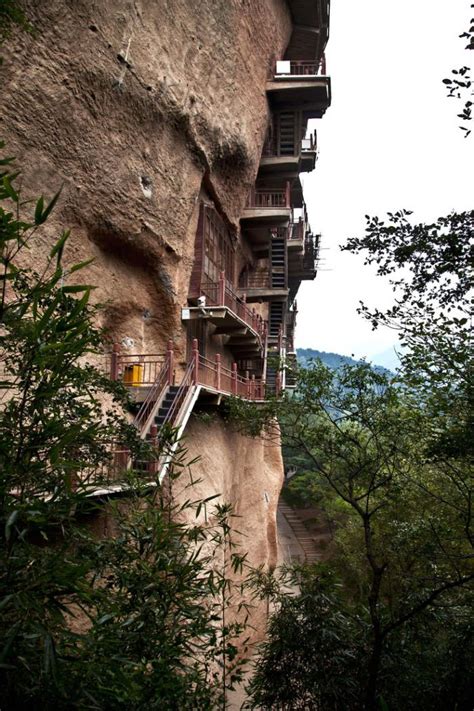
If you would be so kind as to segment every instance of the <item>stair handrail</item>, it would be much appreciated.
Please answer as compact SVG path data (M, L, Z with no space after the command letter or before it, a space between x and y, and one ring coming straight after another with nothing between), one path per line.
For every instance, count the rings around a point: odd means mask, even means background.
M155 381L151 387L146 398L141 405L134 419L133 423L142 437L146 433L148 421L152 412L161 399L168 386L172 385L174 376L173 368L174 364L174 354L172 341L169 341L165 360L159 372Z
M188 390L194 383L194 375L195 363L192 357L189 362L183 378L174 398L170 408L166 414L158 432L158 437L166 425L175 426L177 425L177 416L178 416L186 394Z

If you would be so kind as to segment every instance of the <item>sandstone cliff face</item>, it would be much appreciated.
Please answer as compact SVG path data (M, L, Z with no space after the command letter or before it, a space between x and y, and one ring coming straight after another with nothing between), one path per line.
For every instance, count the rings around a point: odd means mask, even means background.
M189 462L199 456L199 460L192 466L192 496L201 499L218 494L218 498L209 504L209 510L216 503L232 503L235 519L231 519L232 528L241 533L233 536L238 552L247 554L247 563L253 567L263 566L267 570L275 568L278 562L276 518L279 495L283 480L283 463L280 443L274 438L251 438L237 432L217 415L206 421L201 420L198 415L190 418L183 441ZM266 622L266 601L252 600L251 627L245 632L251 644L263 638ZM191 498L190 491L185 489L189 482L189 476L183 473L177 482L174 494L183 499Z
M104 319L112 340L133 339L135 352L160 353L169 337L176 343L178 359L185 360L185 340L180 311L186 304L201 194L205 192L235 232L250 186L254 183L268 119L265 85L271 63L286 48L292 27L286 0L47 0L25 0L24 7L36 30L34 37L18 33L4 50L5 62L2 72L2 135L23 168L25 194L52 194L63 184L62 199L47 227L31 251L31 263L38 263L64 227L73 229L67 259L72 263L94 256L95 260L79 278L98 286L95 299L105 304ZM232 503L248 543L250 564L273 566L276 562L275 512L283 473L279 446L246 438L227 429L219 419L207 425L192 418L185 434L190 456L201 456L192 474L201 480L195 496L221 495L223 501Z
M4 90L2 117L9 148L22 162L27 190L34 194L54 191L64 184L61 204L49 226L44 243L65 226L71 227L73 234L68 257L73 260L94 256L96 260L84 277L100 287L95 297L106 304L105 321L113 338L132 337L139 351L157 351L172 337L185 353L179 309L185 305L192 263L201 187L205 189L235 229L249 189L255 178L268 117L265 83L271 61L287 44L291 27L286 0L263 0L257 3L246 0L51 0L47 3L31 0L24 5L37 31L36 36L18 35L6 48L2 82ZM37 259L45 243L33 251L33 259Z

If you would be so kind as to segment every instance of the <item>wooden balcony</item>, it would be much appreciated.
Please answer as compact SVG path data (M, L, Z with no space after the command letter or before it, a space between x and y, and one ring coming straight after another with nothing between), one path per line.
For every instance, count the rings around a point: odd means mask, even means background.
M289 255L288 270L288 278L289 296L290 302L294 299L298 290L301 281L315 279L317 272L317 263L319 256L319 235L314 235L307 233L305 237L304 251L294 253Z
M252 273L244 273L240 281L238 293L242 296L245 295L247 303L280 301L288 296L288 291L286 275L284 271L278 272L269 270Z
M194 383L212 393L229 395L243 399L262 402L265 398L265 383L262 378L248 373L243 374L238 372L237 363L233 363L231 368L224 367L221 362L221 357L218 353L214 362L198 353L196 344L192 356L194 363L194 371L193 375Z
M240 297L226 280L224 271L222 272L218 282L204 281L199 285L199 295L196 299L195 294L189 299L191 306L182 309L182 321L189 321L199 319L204 319L216 327L213 335L228 335L229 339L225 346L232 351L239 352L245 351L246 357L260 357L263 352L266 335L266 323L256 311L247 307L245 296Z
M317 157L317 134L315 130L310 136L302 140L301 151L301 172L311 172L315 168Z
M263 148L258 172L263 176L271 174L280 177L284 180L291 180L297 177L299 172L301 159L299 145L301 115L297 111L279 112L273 116Z
M281 223L285 223L289 221L291 213L291 194L289 180L284 188L253 188L250 192L244 212L241 218L246 224L254 223L263 226L269 226Z
M263 148L259 168L259 174L263 176L274 175L290 181L297 179L300 172L309 172L315 169L317 157L317 143L316 130L310 136L299 141L289 139L278 132L274 136L268 136Z
M330 0L287 0L292 17L293 31L286 52L287 59L312 59L323 55L329 35Z
M301 216L298 221L291 223L288 235L288 250L297 251L302 251L304 247L305 227L305 221Z
M325 57L320 62L304 60L281 60L277 61L270 81L267 82L267 91L268 97L273 107L281 110L285 107L290 106L296 109L304 111L306 118L321 118L331 103L331 80L326 74Z

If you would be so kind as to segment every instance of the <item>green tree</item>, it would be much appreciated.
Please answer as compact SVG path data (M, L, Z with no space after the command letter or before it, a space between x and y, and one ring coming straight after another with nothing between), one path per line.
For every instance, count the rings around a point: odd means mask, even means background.
M451 611L454 618L467 620L474 578L472 540L472 471L463 459L451 457L449 462L427 454L431 433L431 416L418 402L416 389L390 381L386 374L376 373L367 363L335 372L316 362L312 368L300 370L297 396L285 402L281 421L284 443L303 455L313 474L308 499L314 491L332 492L332 514L337 509L335 551L328 565L341 582L342 590L338 604L332 601L331 614L341 613L347 622L355 622L357 631L358 667L357 677L352 679L357 691L355 704L330 705L314 686L315 670L302 685L301 707L310 688L315 709L338 708L377 708L382 699L396 709L397 678L407 659L402 656L398 668L394 651L395 640L414 657L417 642L412 630L423 620L429 619L432 639L441 639L444 629L435 622L438 605ZM295 652L285 634L287 623L280 625L277 619L273 628L273 645L280 645L281 655L290 670ZM313 623L299 596L293 607L281 606L275 617L294 609L294 623L302 635ZM404 701L404 708L437 708L424 698L422 689L412 677L409 695ZM273 680L274 692L270 687L270 676L260 674L255 682L256 700L263 691L276 699L282 688ZM322 662L314 655L299 661L304 670ZM259 668L268 671L271 647L266 647ZM446 639L440 645L448 659L453 650ZM312 654L310 647L302 644L298 654ZM467 678L458 691L464 693L471 682ZM434 679L434 657L428 670ZM469 627L466 622L460 635L467 634ZM324 664L332 664L329 651ZM341 651L349 649L341 642Z
M0 701L2 708L69 709L215 708L226 703L226 692L239 679L241 661L236 659L236 641L245 623L224 620L236 591L229 572L243 569L244 559L231 541L231 511L224 505L213 507L204 522L201 513L210 501L192 501L188 494L183 505L173 503L171 482L190 464L184 450L179 446L171 463L165 488L147 487L143 473L113 467L115 446L126 446L133 458L158 459L161 453L142 443L125 415L126 402L123 389L93 364L103 357L104 335L95 326L99 308L90 304L91 286L73 281L87 263L64 266L69 233L63 232L37 271L27 266L29 253L59 198L25 201L17 187L19 176L10 157L0 159L0 252L1 256L0 335L2 405L0 411ZM106 488L112 479L121 481L126 497L115 504L91 496L95 490ZM108 536L94 536L90 521L99 519L107 521Z

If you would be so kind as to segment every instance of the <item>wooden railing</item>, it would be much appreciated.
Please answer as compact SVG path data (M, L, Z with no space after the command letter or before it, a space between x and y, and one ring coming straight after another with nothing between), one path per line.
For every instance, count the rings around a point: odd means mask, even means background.
M225 272L221 272L218 282L206 281L201 284L200 289L202 295L206 297L205 306L224 306L228 308L257 333L263 341L266 335L266 322L254 309L250 309L246 304L246 300L245 296L239 297L234 291L225 277Z
M152 385L156 380L167 358L167 353L157 354L135 354L121 353L119 345L115 344L111 353L106 355L106 367L112 380L121 380L126 384L131 386L140 385Z
M240 288L245 289L256 289L271 288L271 272L268 270L264 272L254 272L254 273L245 271L241 276L239 284Z
M146 433L149 418L165 391L174 381L174 350L172 341L168 341L168 351L164 354L124 354L120 352L120 346L115 343L112 353L108 355L109 373L112 380L120 380L126 385L131 387L150 386L147 396L141 405L134 419L134 424L142 436Z
M298 154L298 148L296 140L295 143L294 150L283 150L278 139L278 134L268 135L265 140L262 150L262 156L275 157L284 156L286 157ZM317 149L317 131L315 130L309 135L301 140L301 153L303 154L307 152L315 152Z
M230 369L222 365L220 354L216 354L215 361L210 360L199 353L198 348L197 341L193 342L193 350L191 362L192 366L192 378L194 384L214 389L220 393L231 395L245 399L252 400L263 400L265 396L265 384L260 378L256 378L255 375L249 376L248 371L244 377L237 372L237 364L233 363Z
M297 60L277 60L274 69L274 73L276 77L289 76L326 76L327 72L325 56L323 56L319 61Z
M291 196L290 183L287 181L285 188L279 189L272 189L252 188L249 194L246 206L248 208L270 209L281 208L291 208Z

